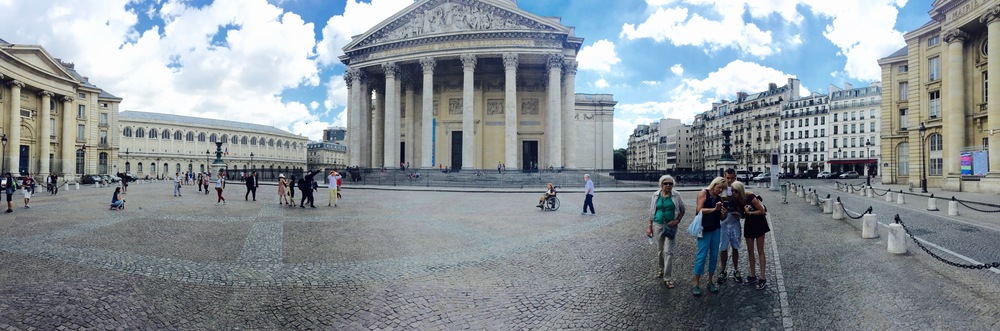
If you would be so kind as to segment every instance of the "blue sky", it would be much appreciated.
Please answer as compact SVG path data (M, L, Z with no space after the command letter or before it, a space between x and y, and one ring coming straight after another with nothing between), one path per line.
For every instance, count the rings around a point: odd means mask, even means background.
M324 127L344 124L344 107L347 97L342 75L345 68L337 59L350 36L360 34L409 4L414 0L125 0L37 1L0 0L0 38L12 43L41 45L53 56L76 64L77 70L108 92L124 98L123 109L227 119L271 125L318 140ZM710 108L712 101L734 98L737 91L762 91L770 81L782 86L790 76L800 78L805 92L826 93L830 84L862 86L879 80L877 60L905 46L901 35L926 23L932 1L876 0L518 0L518 7L537 15L562 17L562 24L575 27L576 36L586 38L578 59L577 92L582 93L611 93L619 103L615 115L615 148L624 147L633 127L667 116L690 123L694 115Z

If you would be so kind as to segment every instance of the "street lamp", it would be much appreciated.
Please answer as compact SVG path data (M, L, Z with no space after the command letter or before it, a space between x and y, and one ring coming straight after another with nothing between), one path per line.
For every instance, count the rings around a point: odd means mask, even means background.
M210 166L209 162L210 154L210 150L206 150L206 159L205 172L209 173L211 172L209 166Z
M130 171L129 156L129 149L127 148L125 152L126 160L126 167L125 172L127 176Z
M920 186L921 184L922 193L928 193L927 188L926 168L924 156L924 137L926 130L926 128L923 122L921 122L919 127L921 158L921 179Z
M747 163L746 165L747 167L747 177L746 182L749 183L751 179L751 158L752 160L751 148L752 146L750 142L745 143L745 151Z
M6 146L8 142L8 139L4 133L1 138L0 136L0 141L2 141L3 149L3 153L1 157L2 157L2 165L0 165L0 172L5 173L6 173L6 167L5 163L6 159Z
M868 139L865 144L866 148L866 156L868 157L868 161L866 163L867 169L868 167L866 174L866 185L870 187L871 175L871 163L870 159L871 159L870 147L873 145L870 139Z
M81 172L79 175L83 175L86 171L85 166L86 168L86 145L84 142L81 146L81 151L83 155L82 161L83 165Z
M254 170L253 161L254 154L251 151L250 156L250 166L252 172Z
M843 154L842 148L838 148L838 157L841 161L842 163L845 158ZM838 164L838 172L842 172L841 171L843 167L842 164Z

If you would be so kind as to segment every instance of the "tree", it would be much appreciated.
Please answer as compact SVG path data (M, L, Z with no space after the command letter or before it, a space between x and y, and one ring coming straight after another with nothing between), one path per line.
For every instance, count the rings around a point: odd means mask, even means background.
M614 149L613 158L613 164L614 170L619 170L623 171L627 170L627 156L625 148Z

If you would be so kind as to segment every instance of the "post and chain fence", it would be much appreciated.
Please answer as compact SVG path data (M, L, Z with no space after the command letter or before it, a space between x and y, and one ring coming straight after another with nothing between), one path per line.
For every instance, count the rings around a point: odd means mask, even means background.
M968 208L979 212L988 213L1000 213L1000 209L996 210L987 210L979 209L970 205L965 202L967 201L960 200L953 196L952 197L951 201L956 201L960 204ZM981 203L970 201L967 202L972 203L973 203L992 206L994 205L992 205Z
M852 216L850 212L844 206L840 199L840 197L837 197L836 201L840 203L840 205L844 212L846 216L847 216L852 219L861 219L866 214L872 213L873 212L873 208L874 207L870 206L863 212L856 217Z
M970 269L976 269L981 270L993 268L1000 268L1000 262L996 262L979 264L963 264L950 261L943 258L931 251L922 244L920 240L917 240L903 222L898 213L895 216L895 222L901 225L908 236L916 243L918 247L929 255L942 262L949 265L961 268Z
M885 193L879 194L877 190L873 188L870 188L875 195L878 196L884 196L890 192L891 192L891 189L886 189Z

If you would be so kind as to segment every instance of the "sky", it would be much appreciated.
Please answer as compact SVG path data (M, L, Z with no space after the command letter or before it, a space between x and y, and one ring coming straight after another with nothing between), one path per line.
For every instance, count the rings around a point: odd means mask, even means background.
M346 68L337 58L352 36L361 34L407 6L412 0L0 0L0 38L14 44L41 45L50 55L75 64L77 71L106 91L124 99L120 109L233 120L274 126L319 141L325 128L345 125L347 90L343 77ZM712 102L734 99L737 92L765 91L771 81L783 86L791 76L801 80L803 94L826 93L830 85L866 86L881 79L877 60L905 46L903 35L927 23L932 1L872 0L518 0L518 7L536 15L561 17L562 24L575 27L575 36L585 38L578 56L577 93L613 93L615 101L614 148L624 148L635 126L663 118L676 118L691 124L695 115L710 109Z

